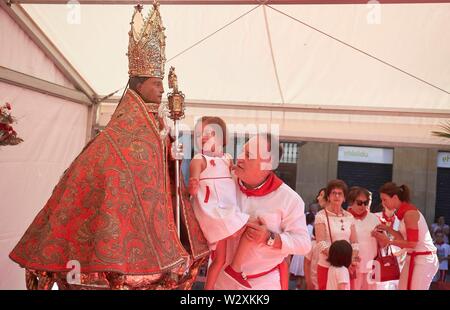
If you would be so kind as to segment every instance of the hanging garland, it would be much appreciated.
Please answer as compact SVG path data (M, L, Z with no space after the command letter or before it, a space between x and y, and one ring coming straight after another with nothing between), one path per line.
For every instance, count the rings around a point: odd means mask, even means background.
M17 138L17 134L12 125L16 120L11 114L11 107L10 103L6 103L5 105L0 107L0 146L12 145L16 145L24 141L18 137Z

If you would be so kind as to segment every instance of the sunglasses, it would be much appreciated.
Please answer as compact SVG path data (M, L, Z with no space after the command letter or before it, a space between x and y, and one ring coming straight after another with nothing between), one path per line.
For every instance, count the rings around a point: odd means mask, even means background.
M364 201L358 200L356 200L356 204L359 206L365 205L363 206L368 206L370 202L369 200Z

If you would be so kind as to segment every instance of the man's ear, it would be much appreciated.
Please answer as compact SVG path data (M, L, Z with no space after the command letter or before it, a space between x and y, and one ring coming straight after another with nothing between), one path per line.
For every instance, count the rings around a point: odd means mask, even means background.
M136 89L139 94L141 93L142 83L140 82L139 81L136 85Z

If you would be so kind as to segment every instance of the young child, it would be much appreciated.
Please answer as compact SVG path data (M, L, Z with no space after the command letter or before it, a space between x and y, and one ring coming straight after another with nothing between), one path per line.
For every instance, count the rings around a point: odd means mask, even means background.
M211 258L212 262L208 269L205 289L209 290L213 289L218 276L226 261L226 239L234 235L242 233L249 219L247 214L240 212L236 199L236 185L231 175L232 159L231 155L224 153L224 147L226 143L226 126L224 121L217 117L202 117L196 124L194 133L195 137L195 142L201 153L195 155L190 164L189 192L194 198L193 208L198 221L206 239L209 243L212 251ZM247 249L251 242L246 238L241 238L239 247L231 264L234 270L239 271ZM246 280L242 285L251 287Z
M313 227L311 235L311 251L305 256L304 263L304 268L306 284L306 290L318 290L317 271L317 266L319 258L319 249L316 244L315 237L315 231ZM309 230L309 224L308 227Z
M301 255L293 255L289 268L290 273L296 278L296 289L299 290L305 289L306 285L307 284L305 280L306 276L305 263L305 256ZM308 232L311 238L313 238L312 235L314 226L315 215L310 212L306 214L306 221Z
M439 282L446 282L446 278L448 270L448 261L450 254L450 246L446 243L444 241L444 236L445 236L443 232L439 230L438 229L435 233L435 245L437 249L437 254L439 262Z
M326 288L328 290L350 290L350 277L348 269L352 262L352 248L349 242L345 240L339 240L332 243L329 250L329 255L328 260L331 264L328 271L327 285Z

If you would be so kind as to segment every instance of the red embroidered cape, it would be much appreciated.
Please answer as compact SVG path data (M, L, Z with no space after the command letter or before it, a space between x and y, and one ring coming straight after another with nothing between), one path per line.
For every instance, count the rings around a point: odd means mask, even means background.
M190 252L186 251L177 236L174 218L173 201L174 197L169 170L172 161L168 160L167 152L170 142L161 140L157 123L152 113L148 113L142 100L134 91L128 90L105 129L87 145L65 172L44 208L40 211L22 238L10 254L10 258L25 268L49 271L67 271L66 263L71 260L79 260L82 273L109 271L125 274L151 274L169 270L185 262L191 254L196 259L208 254L208 247L188 200L186 191L183 191L182 213L183 243Z

